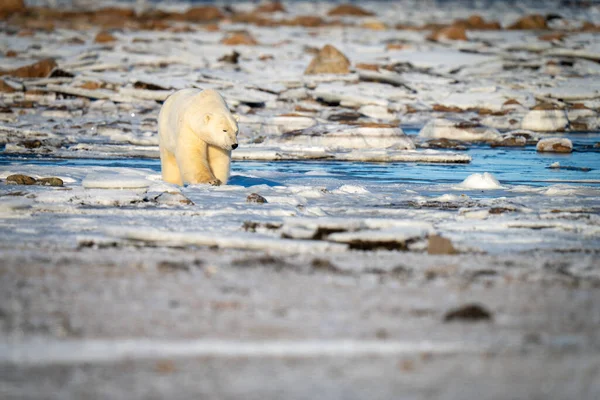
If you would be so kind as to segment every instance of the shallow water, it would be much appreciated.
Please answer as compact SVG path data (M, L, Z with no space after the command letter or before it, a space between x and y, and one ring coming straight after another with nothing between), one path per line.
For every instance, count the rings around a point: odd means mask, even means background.
M566 183L573 185L600 186L600 149L592 147L600 140L600 133L585 133L564 135L573 141L574 152L570 154L537 153L534 145L521 148L491 148L487 145L473 145L465 152L473 158L470 164L401 163L380 163L317 161L235 161L232 166L232 175L259 171L263 174L270 171L275 173L295 176L299 178L334 177L339 180L364 180L369 182L433 184L438 183L459 183L472 173L491 172L502 184L541 186L546 186L559 183ZM61 159L43 156L19 156L0 154L0 166L24 164L62 166L92 166L146 168L160 172L160 163L158 159L125 158L121 159ZM575 169L553 169L548 167L558 161L562 167L575 167ZM577 168L590 168L588 172ZM408 131L409 135L416 131Z

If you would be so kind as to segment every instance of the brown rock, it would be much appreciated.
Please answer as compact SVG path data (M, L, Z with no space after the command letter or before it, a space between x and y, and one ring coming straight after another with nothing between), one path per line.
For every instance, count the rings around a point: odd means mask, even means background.
M12 70L4 71L0 71L0 75L7 75L22 78L44 78L49 76L54 68L58 67L56 63L53 59L48 58L35 63L30 65L25 66Z
M13 174L15 175L11 175L6 178L6 183L9 184L28 185L32 185L36 183L36 179L32 178L32 177L21 174Z
M372 64L360 63L356 65L356 68L359 69L366 70L377 71L379 70L379 66L376 64Z
M565 146L560 143L556 143L552 145L553 152L560 153L570 153L572 152L572 148L567 146Z
M499 22L495 21L486 22L482 16L478 15L471 15L468 19L464 20L457 20L454 25L464 26L463 27L468 30L500 30L501 26Z
M233 64L237 64L239 61L240 53L234 51L230 54L227 54L218 59L218 61L225 62Z
M320 74L348 74L349 72L350 62L346 56L334 47L330 45L326 45L321 49L308 66L304 73L305 75Z
M509 105L522 105L515 99L509 99L503 103L504 106Z
M365 22L361 24L361 27L367 29L379 31L387 30L388 28L386 24L380 21L376 20L371 20Z
M2 79L0 79L0 93L12 93L16 91L16 89L9 85Z
M552 103L540 103L538 104L531 109L533 110L559 110L562 108L557 105Z
M559 41L563 39L567 36L565 33L561 32L553 32L543 35L539 36L538 39L542 41Z
M442 254L446 255L451 254L457 254L458 252L454 247L449 239L443 237L438 235L430 235L428 241L428 254L436 255L440 255Z
M255 8L254 12L261 13L267 13L284 12L286 11L282 4L278 1L273 1L275 2L267 2L259 5Z
M404 44L395 43L391 43L386 46L387 51L388 50L402 50L407 48L408 46Z
M432 111L445 112L449 112L460 113L464 111L460 108L455 106L447 106L438 104L434 104L432 108L434 110Z
M259 26L274 26L277 24L273 21L263 16L258 13L237 13L231 16L231 21L236 23L240 23L251 24Z
M469 322L489 321L493 318L491 312L486 309L482 306L477 304L469 304L461 306L455 309L449 310L444 316L444 322L458 321Z
M24 0L2 0L0 3L0 18L4 18L13 14L22 12L26 11L25 3Z
M292 26L315 27L319 27L325 25L325 23L323 19L317 16L299 16L291 20L282 21L282 25Z
M103 87L103 84L99 82L90 81L86 81L79 85L78 87L89 90L95 90L99 89Z
M337 6L330 10L327 15L332 16L371 16L376 15L373 13L356 6L349 4L342 4Z
M96 36L94 40L95 43L108 43L115 42L117 39L110 32L106 31L100 31Z
M220 9L214 6L200 6L191 8L180 16L183 19L192 22L206 22L219 20L223 18L224 16Z
M500 142L493 142L489 145L493 148L500 147L524 147L526 144L526 140L527 139L522 136L513 136L502 139Z
M429 40L437 41L442 40L452 40L467 41L468 39L466 35L466 30L463 26L457 25L452 25L439 30L434 32L426 38Z
M253 193L249 195L246 200L247 203L257 203L262 204L267 203L267 200L262 196L256 193Z
M39 185L45 186L62 187L63 185L63 180L59 178L55 177L50 177L48 178L42 178L36 181L36 184Z
M259 44L249 33L245 31L239 32L234 32L228 35L220 41L221 43L227 45L244 45L253 46Z
M570 106L571 111L572 110L576 110L581 109L585 110L589 109L585 104L581 103L575 103Z
M19 145L24 147L28 149L32 149L39 148L42 146L42 142L39 140L35 139L33 140L26 140L19 143Z
M436 139L430 140L426 142L426 146L422 147L433 148L449 149L460 150L467 150L467 148L462 142L445 138Z
M581 31L586 32L600 32L600 26L597 26L592 23L588 21L586 21L582 24Z
M5 57L9 58L13 58L17 56L19 54L15 51L13 50L9 50L4 53Z
M539 30L548 28L546 20L544 16L537 14L532 15L524 16L508 27L507 29L512 30Z

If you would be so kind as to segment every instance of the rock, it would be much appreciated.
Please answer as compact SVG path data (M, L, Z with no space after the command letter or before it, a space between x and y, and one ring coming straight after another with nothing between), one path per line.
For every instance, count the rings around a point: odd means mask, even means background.
M174 191L169 192L164 192L159 195L154 199L157 204L170 205L195 205L192 201L180 192Z
M244 31L234 32L229 34L221 40L221 43L227 45L244 45L253 46L259 44L248 32Z
M472 15L466 20L457 20L454 24L464 26L468 30L502 30L500 23L496 21L492 21L486 22L482 16L478 15Z
M537 143L536 150L539 152L570 153L571 153L573 149L572 142L567 138L547 138L541 140Z
M545 17L541 15L537 14L532 15L524 16L508 27L507 29L512 30L536 30L547 29L547 22Z
M233 51L232 53L228 54L225 55L218 59L218 61L225 62L233 64L238 64L240 53Z
M376 64L359 63L354 66L358 69L368 70L373 71L377 71L379 70L379 66Z
M103 83L91 81L86 81L76 87L82 88L88 90L96 90L101 88L104 86Z
M444 149L463 150L467 150L467 147L465 146L459 141L442 138L440 139L436 139L428 141L423 145L421 147L437 149Z
M544 109L545 106L537 106L526 114L522 121L521 125L522 129L545 132L550 131L564 131L569 125L567 114L565 110L555 109Z
M424 126L419 133L419 137L424 138L438 139L442 138L454 140L476 142L494 142L502 139L498 130L474 122L461 120L445 119L439 119L433 119Z
M596 148L600 148L600 142L596 142L598 143L595 143L593 147Z
M493 148L500 147L524 147L526 144L526 138L522 136L510 136L504 138L500 141L498 142L494 142L489 145Z
M21 67L11 70L4 71L0 71L0 75L7 75L22 78L44 78L48 77L51 73L53 69L57 68L57 63L53 59L47 58L33 64Z
M438 104L434 104L432 108L434 110L432 111L442 112L446 112L459 113L464 112L464 110L458 107L454 106L447 106Z
M199 6L197 7L193 7L188 10L184 13L177 19L182 19L191 22L209 22L219 20L223 18L224 16L220 9L214 6Z
M12 93L16 91L16 89L7 83L2 79L0 79L0 93Z
M467 41L468 39L466 35L466 30L463 26L457 25L453 25L446 27L436 31L427 37L428 40L438 41L443 40L452 40Z
M64 183L63 180L57 177L49 177L47 178L42 178L36 181L37 186L38 185L45 186L62 187Z
M428 239L428 254L433 255L440 255L457 254L458 252L454 247L449 239L443 237L438 235L430 235Z
M361 24L361 27L367 29L379 31L387 30L388 26L384 23L378 20L369 20Z
M284 12L286 11L283 5L278 1L274 1L272 2L267 2L260 4L255 8L254 12L259 13L267 13Z
M360 7L354 5L348 4L341 4L328 11L327 15L332 16L374 16L375 14L366 10L365 10Z
M32 140L26 140L19 143L19 145L28 149L34 149L39 148L42 146L42 142L39 140L36 139Z
M305 75L322 74L348 74L350 71L350 62L347 57L334 47L330 45L325 45L319 52L311 62L304 73Z
M289 20L281 21L281 25L290 26L315 27L319 27L325 25L325 21L321 18L317 16L298 16L293 19Z
M26 11L26 8L24 0L3 0L0 3L0 18L4 19L4 18L16 13L22 12Z
M249 203L257 203L262 204L267 203L267 200L262 196L256 193L252 193L246 198L246 202Z
M563 32L552 32L538 37L538 40L545 41L559 41L564 39L567 35Z
M467 322L471 322L490 321L492 318L492 313L482 306L478 304L468 304L448 311L444 316L444 321L447 322L458 321Z
M15 174L8 176L6 179L6 183L9 184L28 185L32 185L36 183L36 179L33 178L29 176L21 174Z
M94 40L95 43L111 43L116 41L117 40L115 36L113 36L110 32L106 31L100 31L96 36Z

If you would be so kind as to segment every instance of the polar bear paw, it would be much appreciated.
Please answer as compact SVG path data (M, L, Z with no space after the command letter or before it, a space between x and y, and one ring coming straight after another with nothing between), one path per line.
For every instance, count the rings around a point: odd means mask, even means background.
M222 183L219 179L215 178L215 179L209 181L208 183L212 186L221 186L222 184Z

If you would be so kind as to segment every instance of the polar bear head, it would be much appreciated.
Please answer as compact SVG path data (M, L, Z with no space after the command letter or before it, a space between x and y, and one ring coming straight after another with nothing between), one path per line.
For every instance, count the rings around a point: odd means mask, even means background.
M210 144L221 148L225 150L232 150L238 147L237 137L239 129L237 123L238 117L230 114L228 115L221 113L204 113L202 118L205 129L205 131L209 133L209 138L204 140Z

